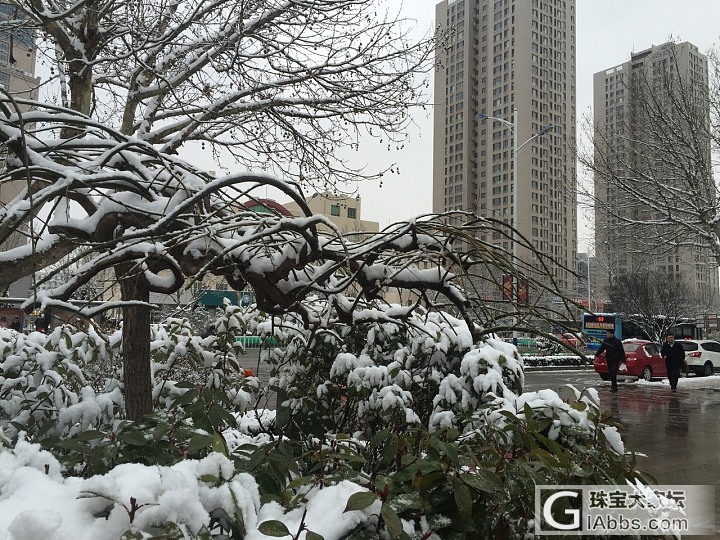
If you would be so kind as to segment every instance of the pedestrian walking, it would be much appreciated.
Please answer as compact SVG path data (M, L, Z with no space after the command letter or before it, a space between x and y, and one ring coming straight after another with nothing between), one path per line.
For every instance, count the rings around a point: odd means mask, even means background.
M614 330L608 329L606 332L606 337L597 351L595 357L600 356L604 351L608 367L612 392L618 392L617 379L617 374L620 363L625 361L626 357L622 342L614 334Z
M676 392L678 381L680 377L680 372L684 365L685 357L685 351L681 344L676 342L674 334L668 332L666 340L661 349L661 355L665 362L667 372L672 392Z

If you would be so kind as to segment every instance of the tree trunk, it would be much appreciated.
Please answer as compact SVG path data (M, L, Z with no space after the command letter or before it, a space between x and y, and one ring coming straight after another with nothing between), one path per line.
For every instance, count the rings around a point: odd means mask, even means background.
M122 345L123 349L123 374L126 414L128 419L137 422L143 421L145 415L152 412L152 392L150 346L150 307L123 307ZM145 280L142 276L134 276L120 280L122 299L126 301L138 301L149 302L149 289Z

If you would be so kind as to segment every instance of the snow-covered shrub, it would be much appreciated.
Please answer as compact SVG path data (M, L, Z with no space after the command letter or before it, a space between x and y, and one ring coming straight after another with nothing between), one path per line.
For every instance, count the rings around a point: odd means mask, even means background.
M282 513L265 526L283 536L301 530L298 524L315 531L316 522L300 520L313 494L349 482L365 488L346 500L337 500L334 506L371 511L377 518L358 523L348 533L330 537L335 539L388 538L428 538L497 539L532 538L535 484L605 484L639 479L647 484L650 479L638 472L632 454L626 454L616 427L598 405L596 391L581 392L570 387L562 397L552 390L516 395L512 393L481 404L472 422L459 421L461 427L439 428L432 432L416 425L393 425L380 429L368 438L359 439L340 434L309 437L304 440L281 438L265 445L235 445L236 468L257 478L262 500L283 501Z
M195 334L185 320L173 319L152 328L153 378L156 411L140 425L125 421L123 410L120 332L103 338L91 325L87 331L79 331L68 325L57 327L51 334L33 333L28 335L0 329L0 432L10 442L16 441L21 433L29 440L53 449L68 471L85 476L110 470L119 463L134 462L168 465L189 457L201 457L216 449L227 449L221 434L228 426L235 426L235 414L244 412L253 400L258 386L257 378L246 377L236 361L242 347L234 339L243 329L231 308L218 323L218 333L204 338Z
M72 326L60 326L48 335L36 332L27 335L0 328L0 349L2 356L0 367L0 426L10 438L16 437L19 431L41 433L45 436L70 436L98 425L110 423L124 404L117 382L112 379L113 357L116 353L116 346L103 339L93 330L78 333ZM103 372L108 372L104 381Z
M381 502L386 526L390 531L394 521L401 524L403 530L414 538L421 538L430 531L439 538L533 538L534 490L538 484L557 485L623 483L628 479L641 479L646 484L650 479L636 470L633 455L626 455L616 427L608 415L599 409L596 392L581 393L572 389L564 399L551 390L517 396L509 394L481 407L472 428L463 423L461 428L440 428L432 432L419 429L401 432L391 429L380 430L367 444L361 470L373 496L365 497L365 503Z
M0 533L1 538L17 539L38 538L212 538L210 530L228 532L227 538L243 538L246 531L256 529L260 503L257 484L249 474L237 472L231 461L220 453L214 453L202 459L188 460L168 466L129 464L119 465L104 475L98 475L85 479L63 478L61 464L48 452L20 437L14 449L0 449Z
M314 434L363 431L369 434L386 425L433 427L435 415L451 412L453 417L470 415L484 403L510 391L519 394L523 381L522 362L515 348L489 336L484 342L474 343L465 322L447 313L435 312L409 315L404 324L389 319L386 314L395 307L368 305L362 311L362 319L347 323L333 321L314 331L308 331L292 316L270 319L250 310L245 313L246 324L256 332L278 338L285 346L266 353L265 360L272 365L272 383L287 394L292 423L302 432Z
M295 440L279 440L271 446L274 459L267 459L267 452L247 450L236 455L238 467L250 466L262 479L261 496L289 501L288 514L317 483L323 486L354 480L370 489L349 507L364 508L363 504L380 504L380 521L359 525L353 533L361 537L378 529L395 538L402 529L412 538L447 538L521 538L531 531L534 487L537 483L560 484L604 483L644 477L636 471L632 456L625 455L616 427L599 406L596 392L580 393L572 389L563 397L552 391L522 394L522 361L514 347L490 336L474 344L464 322L442 312L411 316L404 325L387 321L382 308L367 307L361 319L350 324L330 320L319 330L307 333L293 317L271 318L248 311L243 315L249 329L281 340L284 346L266 351L265 358L273 367L273 383L286 392L291 423L285 429Z
M247 409L257 390L257 379L247 379L238 358L243 352L242 343L235 338L244 335L244 323L239 316L239 307L227 305L224 314L215 323L216 333L205 337L196 335L188 320L168 318L165 325L156 326L151 346L153 362L154 399L166 407L188 402L191 395L212 395L223 412L241 412ZM222 412L213 410L212 417ZM225 419L230 421L230 414Z

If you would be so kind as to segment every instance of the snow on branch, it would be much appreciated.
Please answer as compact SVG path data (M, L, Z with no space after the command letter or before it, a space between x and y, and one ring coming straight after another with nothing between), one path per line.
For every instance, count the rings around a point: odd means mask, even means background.
M63 305L88 281L105 270L123 268L123 276L142 279L149 291L169 293L179 290L187 280L209 273L223 276L238 290L248 284L255 290L259 306L270 314L294 311L304 315L306 323L316 319L302 304L307 295L318 294L331 298L341 295L377 300L389 286L414 291L417 298L430 290L442 295L469 319L468 303L451 268L461 260L429 223L411 222L351 243L338 233L319 235L317 224L331 225L323 216L312 216L301 191L270 175L239 173L215 179L173 156L161 155L147 142L125 136L85 116L55 107L38 107L31 115L32 125L24 124L24 118L8 111L0 124L0 139L8 150L7 166L0 177L0 182L13 182L23 176L30 178L30 184L0 212L0 232L32 227L33 220L46 211L44 242L65 247L65 253L76 250L87 260L65 284L47 291L26 305ZM249 210L242 202L267 185L281 190L296 202L306 215L294 218ZM14 261L16 270L7 272L11 279L37 267L39 251L23 246L3 251L1 259ZM61 127L70 128L79 135L67 141L46 137ZM81 202L70 211L71 201Z

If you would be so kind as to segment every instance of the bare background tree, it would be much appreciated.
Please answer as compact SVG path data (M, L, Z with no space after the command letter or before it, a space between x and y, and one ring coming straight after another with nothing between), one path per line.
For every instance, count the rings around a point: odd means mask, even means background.
M668 331L681 320L693 317L697 310L698 302L693 289L687 282L674 274L668 274L661 270L653 270L645 268L639 268L629 273L619 276L610 289L610 300L614 311L624 314L624 320L635 324L654 341L661 342Z

